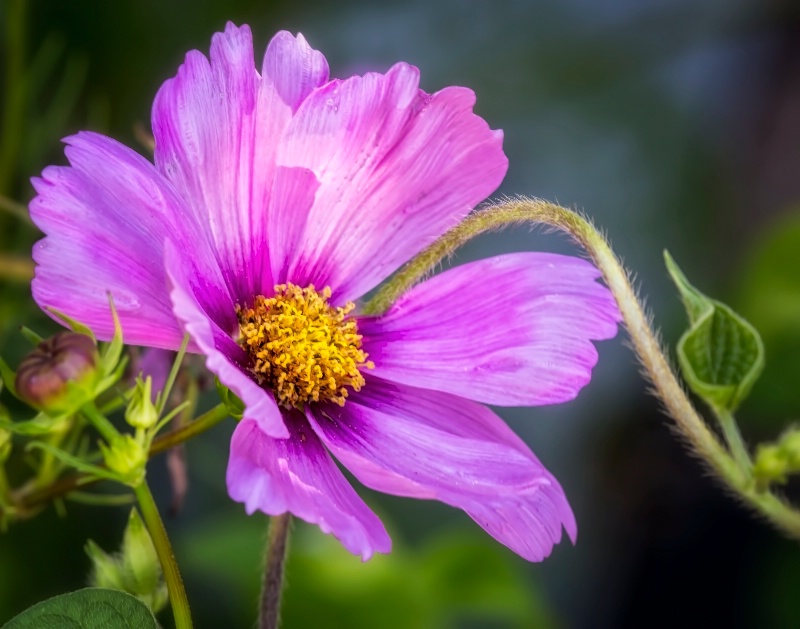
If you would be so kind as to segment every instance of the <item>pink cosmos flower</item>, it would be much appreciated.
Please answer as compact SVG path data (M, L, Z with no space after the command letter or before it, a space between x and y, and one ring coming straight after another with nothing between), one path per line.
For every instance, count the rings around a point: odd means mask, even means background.
M362 316L353 303L454 225L499 185L507 169L501 134L472 112L474 93L454 86L429 95L418 88L418 69L400 62L385 73L330 80L325 58L300 37L282 31L271 40L258 73L249 28L230 25L212 38L210 60L195 50L157 94L152 115L156 164L109 138L86 131L66 139L69 167L49 167L33 183L38 194L30 204L32 218L47 236L33 248L37 268L32 291L39 306L55 308L89 325L101 340L113 333L106 294L112 292L128 344L178 349L185 331L191 336L190 351L205 353L208 366L247 406L231 442L227 481L230 495L248 510L277 515L288 511L336 536L347 549L365 559L391 548L385 528L343 476L331 454L366 486L391 494L439 500L463 510L491 535L528 560L542 560L561 537L562 525L574 542L577 524L560 485L519 438L485 404L508 406L552 404L571 400L588 381L598 356L591 341L614 337L620 315L597 270L584 260L546 253L514 253L466 264L442 273L409 290L381 317Z

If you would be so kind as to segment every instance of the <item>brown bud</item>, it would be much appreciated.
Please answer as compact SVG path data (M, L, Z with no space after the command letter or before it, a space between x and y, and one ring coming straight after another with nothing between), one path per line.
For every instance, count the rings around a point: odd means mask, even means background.
M36 408L55 413L72 411L89 398L97 376L96 368L99 361L99 355L94 340L88 336L72 332L64 331L40 343L20 364L17 371L15 384L18 394L26 401Z

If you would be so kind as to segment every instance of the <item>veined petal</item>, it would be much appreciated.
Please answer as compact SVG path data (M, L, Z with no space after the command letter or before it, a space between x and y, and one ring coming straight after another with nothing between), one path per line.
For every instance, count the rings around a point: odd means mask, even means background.
M323 532L333 534L349 551L362 557L365 562L375 552L388 553L391 548L391 541L379 519L358 496L332 460L303 416L298 412L291 412L285 420L291 435L286 439L274 439L263 433L253 421L243 420L237 427L233 436L227 475L228 492L233 499L244 503L248 515L258 510L270 515L279 515L288 512L310 523L319 525Z
M154 101L152 123L156 143L155 160L158 167L174 184L210 231L226 281L236 299L241 303L273 286L267 240L267 229L270 197L276 172L274 154L278 141L297 106L312 88L327 80L327 65L321 54L311 49L302 37L295 38L287 33L279 33L270 45L264 59L264 77L260 76L254 66L252 38L249 26L237 27L229 23L224 32L215 34L212 41L209 60L199 51L189 52L176 77L164 83Z
M383 317L360 320L359 329L364 336L364 347L375 364L374 375L396 382L448 392L486 403L505 406L553 404L573 399L589 381L598 356L592 341L614 337L620 316L611 292L596 280L600 274L589 262L573 257L547 253L516 253L485 259L448 270L410 289Z
M146 159L116 141L96 133L82 132L65 140L68 145L65 151L70 163L67 167L48 167L33 183L38 195L29 203L32 220L47 236L34 245L33 256L37 266L32 288L34 299L44 309L52 307L85 324L103 341L114 336L108 296L110 292L120 317L126 343L172 349L180 347L183 333L173 314L162 260L164 239L168 236L175 239L188 257L207 258L206 240L173 187Z
M271 231L271 246L282 246L280 254L273 251L273 274L278 284L288 280L300 285L331 286L336 302L360 297L461 219L499 185L507 169L507 160L502 151L502 133L490 130L486 122L471 111L476 98L470 89L451 87L429 96L418 89L418 69L399 63L384 75L373 73L343 81L333 81L311 92L299 107L281 140L276 159L281 166L306 168L314 173L320 184L311 211L294 213L296 240L281 240Z
M371 377L362 390L351 395L344 407L328 405L307 410L307 415L314 429L331 452L366 486L391 494L438 500L463 509L494 537L527 559L537 561L543 559L560 539L562 524L573 539L576 532L574 518L560 486L524 444L485 406L445 393L394 385Z
M247 369L251 359L243 349L236 344L227 330L233 331L237 324L233 300L224 295L209 293L209 281L192 266L192 261L184 258L168 241L165 248L165 266L172 286L170 295L175 315L182 323L197 350L206 356L206 366L219 380L239 397L245 405L244 418L253 420L265 434L284 439L289 434L277 405L272 394L261 387L251 378Z

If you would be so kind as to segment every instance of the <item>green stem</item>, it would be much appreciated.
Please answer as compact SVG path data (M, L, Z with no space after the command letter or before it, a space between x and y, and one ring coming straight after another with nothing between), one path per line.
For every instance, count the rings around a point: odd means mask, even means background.
M198 435L216 425L229 416L227 407L223 404L219 404L191 422L177 429L161 435L153 441L149 453L151 457L159 453L169 449Z
M23 204L17 202L2 195L0 195L0 210L6 212L27 223L31 223L30 215L27 207Z
M184 337L179 350L176 356L163 389L160 393L159 401L157 410L159 418L162 415L184 357L185 355L189 340L189 336L187 333Z
M81 487L85 487L94 482L87 479L87 475L82 472L60 478L48 487L33 488L29 491L17 491L13 498L13 504L24 514L34 514L41 505ZM224 404L219 404L184 427L164 434L154 440L149 451L149 458L154 456L204 432L219 423L229 415L227 409Z
M730 487L750 505L764 515L776 526L795 539L800 539L800 514L789 505L770 493L757 493L750 478L730 455L693 406L672 369L624 268L604 238L587 219L575 212L552 203L536 199L518 198L502 202L474 213L430 246L404 267L363 308L366 314L380 314L386 311L394 301L449 255L472 238L484 232L522 223L543 224L558 228L572 236L590 255L615 298L631 340L633 348L653 386L654 391L693 451Z
M188 601L183 583L171 545L157 507L146 481L137 486L134 490L141 509L143 518L147 526L161 564L168 590L174 617L176 629L192 629L192 623Z
M258 629L277 629L280 621L280 607L284 580L285 564L288 548L288 543L291 526L291 513L271 517L265 553L265 563L260 604Z
M110 444L121 435L119 432L107 418L99 412L93 401L82 406L81 410L84 415L103 437Z
M749 453L745 445L740 431L734 417L728 410L720 408L713 409L723 433L726 442L732 454L734 459L744 475L749 479L752 478L752 461Z

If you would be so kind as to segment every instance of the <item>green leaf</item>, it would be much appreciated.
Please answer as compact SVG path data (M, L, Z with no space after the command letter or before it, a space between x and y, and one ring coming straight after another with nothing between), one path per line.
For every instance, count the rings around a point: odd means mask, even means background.
M691 389L713 407L733 412L745 398L764 368L764 350L762 341L756 329L725 304L709 298L692 286L666 250L664 254L668 270L679 291L690 321L690 327L679 340L677 348L678 359L685 379Z
M44 339L37 333L26 326L21 326L20 331L23 337L34 347L42 343Z
M88 336L96 341L96 338L90 328L79 322L71 318L67 315L52 307L47 307L46 310L57 318L74 332Z
M16 373L12 370L4 360L0 356L0 378L13 396L19 399L16 391L15 384Z
M110 629L158 629L158 624L147 606L130 594L118 591L98 588L87 588L75 592L54 597L39 603L21 613L4 625L2 629Z

